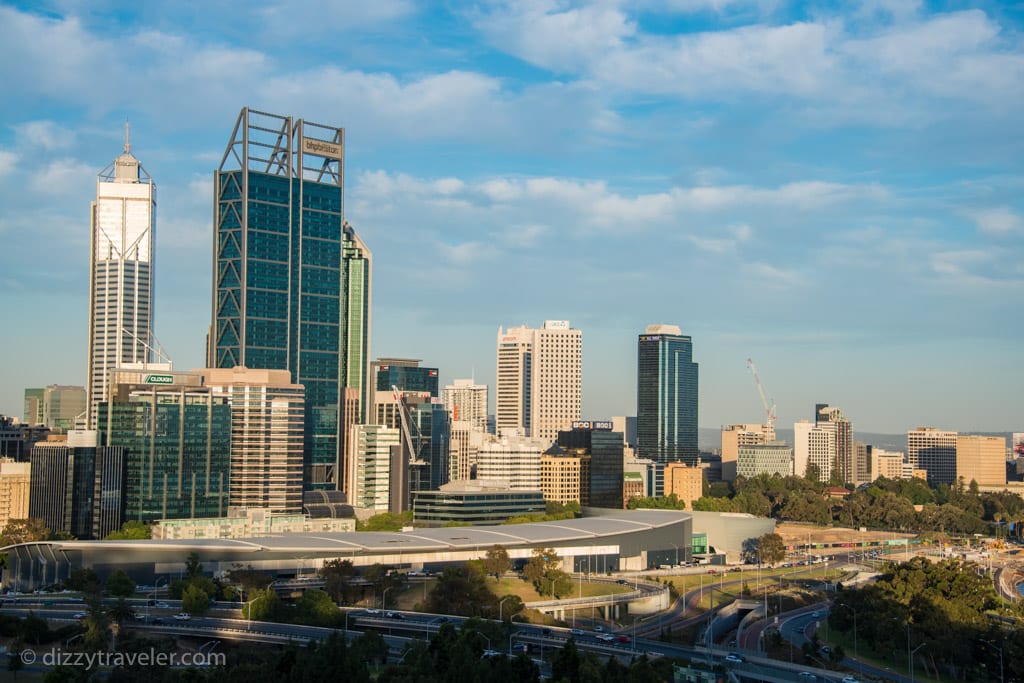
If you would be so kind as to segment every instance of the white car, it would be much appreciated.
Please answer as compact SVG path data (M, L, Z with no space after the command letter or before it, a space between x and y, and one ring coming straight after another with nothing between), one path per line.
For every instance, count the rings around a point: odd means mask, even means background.
M743 663L745 660L743 656L735 653L731 653L725 657L725 661L732 663Z
M597 638L605 642L612 642L617 638L611 634L602 634L597 636Z
M797 677L802 681L817 681L817 676L810 672L805 671L801 671Z
M165 602L157 602L155 606L157 608L163 609L167 609L169 608L169 604Z
M859 683L859 682L855 677L851 676L846 676L842 679L842 683Z
M180 621L187 621L191 618L189 614L184 612L180 612L182 613L175 614L173 618Z

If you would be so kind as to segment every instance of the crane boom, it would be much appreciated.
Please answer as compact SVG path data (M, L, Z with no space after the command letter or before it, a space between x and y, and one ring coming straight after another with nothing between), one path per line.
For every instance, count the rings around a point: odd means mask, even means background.
M752 358L748 358L747 363L748 369L752 372L766 416L766 427L767 425L774 434L774 424L776 420L776 406L774 402L769 402L767 396L761 381L755 364Z
M414 464L417 462L418 454L414 446L411 431L411 420L409 415L407 406L401 392L396 385L392 385L393 394L397 404L401 425L401 430L403 434L409 454L410 463Z

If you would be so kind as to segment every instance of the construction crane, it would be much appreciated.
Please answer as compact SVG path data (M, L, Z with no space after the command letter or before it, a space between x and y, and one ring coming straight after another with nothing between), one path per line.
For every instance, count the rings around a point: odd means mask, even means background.
M766 418L765 423L771 433L774 434L774 425L777 418L776 413L776 404L768 399L760 378L755 364L751 357L746 360L748 369L752 372L765 412Z
M411 430L411 418L402 393L396 385L392 385L393 394L396 401L401 423L401 430L405 440L409 455L411 465L426 464L418 460L418 452L414 445Z

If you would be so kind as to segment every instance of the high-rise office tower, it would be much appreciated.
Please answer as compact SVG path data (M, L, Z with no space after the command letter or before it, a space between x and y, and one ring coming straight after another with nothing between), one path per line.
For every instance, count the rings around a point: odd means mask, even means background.
M123 153L98 175L96 200L91 204L91 232L87 402L86 429L95 429L97 405L107 398L109 374L113 369L150 361L153 354L153 250L155 239L156 185L131 152L126 125L126 136Z
M698 465L698 364L692 361L692 337L682 335L680 328L674 325L650 325L638 339L637 410L637 457L655 460L659 467L657 494L661 495L663 490L662 477L663 466L671 462L683 462L691 466Z
M302 513L303 500L304 387L290 383L290 373L286 370L260 370L238 367L230 369L203 369L204 383L217 396L227 396L230 405L231 422L229 506L233 508L261 508L282 513Z
M582 334L580 330L572 329L568 321L548 320L540 330L522 326L504 331L499 327L497 338L496 433L511 429L523 435L554 443L560 430L570 429L572 422L579 420L581 415L582 353Z
M559 431L557 444L568 453L574 455L584 455L590 457L586 485L587 490L580 502L595 507L616 508L620 506L623 488L624 440L622 432L613 431L612 421L578 421L573 423L573 429Z
M797 476L814 478L818 481L827 482L831 478L835 462L836 446L836 433L834 429L828 429L806 420L802 420L794 424L793 473Z
M942 430L931 427L920 427L907 432L907 465L912 470L926 470L928 484L946 483L951 485L956 481L957 461L957 432Z
M956 480L962 479L965 485L973 481L982 486L1005 486L1007 482L1006 469L1006 456L1007 442L1005 437L973 435L958 435L956 442Z
M816 427L834 433L834 446L833 467L839 474L844 482L858 483L856 450L854 444L852 424L850 420L845 417L840 409L826 404L815 404Z
M203 386L203 375L197 372L160 374L134 370L120 370L112 374L111 399L100 404L97 419L104 446L123 448L123 482L120 486L124 521L152 522L157 520L225 516L228 512L232 429L232 415L227 396L215 393L211 387Z
M487 385L477 384L471 379L455 379L452 384L444 387L444 406L451 414L453 421L459 421L469 423L477 430L481 432L487 432L487 414L488 404Z
M339 489L344 467L344 407L346 387L358 390L362 403L359 413L365 419L368 402L368 351L370 336L371 253L344 217L343 188L343 129L261 112L243 108L215 176L214 292L209 367L221 368L246 367L290 370L292 383L306 387L304 482L306 489Z

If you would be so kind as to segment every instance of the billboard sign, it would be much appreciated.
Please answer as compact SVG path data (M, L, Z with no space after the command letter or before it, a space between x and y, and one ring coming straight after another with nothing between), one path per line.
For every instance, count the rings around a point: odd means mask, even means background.
M174 379L173 375L161 374L149 374L144 377L144 384L153 384L170 385L174 384Z

